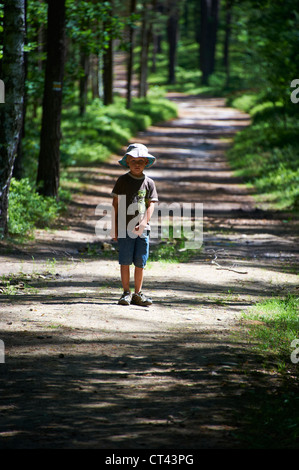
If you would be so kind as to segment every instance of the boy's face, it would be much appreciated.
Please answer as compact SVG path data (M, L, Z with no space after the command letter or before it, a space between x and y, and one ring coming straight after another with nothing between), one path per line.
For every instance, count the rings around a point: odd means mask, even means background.
M139 176L142 174L145 167L148 162L147 158L137 157L139 158L133 158L135 157L128 156L127 158L127 162L129 166L130 170L131 173L135 176Z

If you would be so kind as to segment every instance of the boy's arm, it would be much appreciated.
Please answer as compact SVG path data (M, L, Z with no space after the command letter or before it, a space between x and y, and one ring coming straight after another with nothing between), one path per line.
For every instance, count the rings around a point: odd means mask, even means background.
M112 204L113 208L112 215L112 221L111 234L111 238L116 241L117 241L118 237L118 196L114 196L113 199Z
M149 222L151 218L154 211L154 205L155 201L149 201L149 204L144 216L144 217L138 226L137 225L133 231L133 232L140 236L143 232L146 226Z

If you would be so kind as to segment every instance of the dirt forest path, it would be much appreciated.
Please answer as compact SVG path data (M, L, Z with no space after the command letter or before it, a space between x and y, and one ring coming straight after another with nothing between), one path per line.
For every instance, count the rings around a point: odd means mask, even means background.
M168 96L178 104L179 117L173 121L153 126L131 140L145 143L157 158L157 163L148 173L156 182L161 202L199 202L204 204L204 242L201 251L195 251L191 262L178 264L150 262L145 274L144 290L154 299L152 307L118 306L117 301L121 293L118 263L95 236L95 225L98 219L95 209L98 204L110 204L113 181L123 172L117 164L120 155L113 155L108 163L96 168L73 168L81 184L73 184L73 201L66 217L54 231L38 231L36 240L11 251L1 248L1 275L11 279L8 290L3 283L0 295L0 339L5 343L5 364L1 364L0 448L194 449L239 448L249 445L244 439L252 402L257 398L271 400L272 392L279 390L278 377L263 367L263 359L245 342L233 340L233 333L246 326L240 324L240 313L257 301L277 293L295 292L297 279L293 267L298 264L298 238L291 223L285 224L283 217L255 207L253 195L230 171L224 155L235 132L248 124L248 116L224 106L224 99L189 96L173 93Z

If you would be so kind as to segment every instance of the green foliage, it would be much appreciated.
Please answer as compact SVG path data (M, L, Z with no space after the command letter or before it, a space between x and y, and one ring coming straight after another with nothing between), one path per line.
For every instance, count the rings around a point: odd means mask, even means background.
M171 222L169 226L162 227L161 238L162 236L162 240L159 244L154 244L151 246L150 257L150 261L157 261L167 263L176 263L189 262L192 257L194 253L193 250L185 249L185 244L187 240L184 234L182 226L179 233L179 229L174 226ZM174 234L174 230L177 230L176 234Z
M150 261L157 261L167 263L179 263L188 262L193 255L193 253L189 250L184 249L185 244L184 240L175 239L151 246L150 256Z
M246 92L241 94L239 92L236 97L236 95L230 95L227 99L227 104L234 107L239 109L245 112L250 113L251 109L255 106L259 99L257 93L252 93Z
M87 0L80 0L76 2L69 0L66 1L67 10L67 31L69 36L88 52L96 53L106 47L110 38L111 29L109 32L105 29L97 26L103 22L107 22L111 14L111 5L109 1L105 2L91 2ZM119 32L121 30L120 25L116 21L116 17L114 17L114 21L115 31ZM117 37L115 33L113 37Z
M248 16L248 28L250 40L250 46L252 53L252 59L258 66L259 75L263 80L268 99L274 102L278 100L282 101L286 107L291 106L289 88L291 79L297 78L299 55L298 45L299 41L298 29L299 25L299 17L296 11L296 6L292 0L279 0L275 2L264 1L257 4L252 2L250 14Z
M47 3L36 0L31 0L27 2L27 22L26 39L25 52L27 52L27 74L25 83L28 102L36 104L41 103L41 98L43 94L44 76L44 70L42 70L42 66L45 62L46 56L44 45L41 41L41 34L46 30L47 24Z
M192 41L192 43L184 41L178 43L178 59L176 69L175 84L169 85L168 82L168 57L163 53L157 54L156 71L149 76L149 85L159 87L164 90L173 91L178 91L188 93L198 93L203 91L203 89L200 85L200 80L201 74L198 67L198 45ZM167 48L167 44L163 44L163 49Z
M155 97L151 98L149 94L149 97L144 99L133 99L132 106L132 111L140 118L145 115L149 121L149 125L151 124L169 120L177 116L177 109L176 105L163 98L159 97Z
M27 177L18 181L13 178L12 177L9 198L9 235L16 236L23 238L32 234L35 227L46 227L52 224L59 213L65 208L64 201L58 202L52 198L42 196L37 193ZM67 196L64 191L63 196ZM62 195L62 190L60 193Z
M233 27L234 38L238 38L238 47L242 47L244 52L243 71L247 73L249 82L256 88L249 90L241 90L230 95L227 103L249 113L252 117L252 125L236 136L233 149L228 155L233 168L248 182L253 183L265 201L272 201L272 205L277 209L299 210L299 176L298 169L299 165L298 122L299 107L290 100L291 91L290 82L297 77L298 67L298 24L299 16L291 0L274 2L249 0L236 8L236 16L238 20Z
M251 337L258 341L258 345L259 349L266 350L270 352L274 352L279 357L281 361L289 358L291 351L291 342L297 338L299 329L299 298L290 294L285 297L277 297L257 303L251 311L245 314L244 318L248 320L257 320L256 324L253 323L249 329L249 333Z
M299 208L299 147L298 138L299 126L297 117L286 113L282 103L274 104L268 101L263 101L264 97L252 94L246 94L235 99L231 103L250 113L252 117L252 124L236 135L232 149L228 153L229 161L238 175L243 177L245 181L253 184L265 201L272 201L272 205L277 209L290 209L296 212Z
M239 63L235 60L236 53L233 51L234 60L231 65L230 78L229 83L227 83L227 77L222 62L222 51L218 52L217 66L214 73L210 76L209 85L204 87L201 83L201 72L199 69L199 46L197 42L188 40L179 40L177 50L177 61L175 79L175 84L168 84L168 57L163 53L157 55L157 60L156 71L150 74L149 83L153 86L158 86L167 91L176 91L191 94L207 94L213 96L225 96L230 92L238 90L248 84L248 77L242 72L242 68ZM221 49L222 45L220 42L217 47ZM167 43L162 46L167 49Z
M138 132L144 130L153 123L170 119L176 116L177 110L175 105L160 97L153 96L146 99L133 98L131 109L126 109L125 103L125 99L116 96L114 104L107 106L103 106L100 100L95 100L88 106L84 117L79 117L76 108L70 108L64 111L62 124L63 138L61 146L61 156L62 162L65 166L74 165L88 165L102 162L108 159L111 153L119 151L122 146L126 145L130 138Z

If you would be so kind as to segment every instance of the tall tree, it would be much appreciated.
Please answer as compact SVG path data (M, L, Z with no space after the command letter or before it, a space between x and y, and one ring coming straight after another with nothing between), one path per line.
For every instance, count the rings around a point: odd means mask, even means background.
M231 34L232 12L233 4L233 0L226 0L225 5L225 35L223 49L223 64L225 69L226 75L226 86L230 85L229 84L230 72L229 49L229 46Z
M200 37L200 69L202 73L202 84L208 84L209 76L214 72L215 54L216 42L218 25L219 7L220 0L201 0L201 14Z
M133 62L134 40L134 34L135 28L133 24L132 23L132 17L135 13L136 9L136 0L130 0L130 9L131 23L129 26L129 42L128 53L127 76L127 90L126 107L129 109L131 106L132 84L133 76Z
M114 1L110 0L110 7L108 13L107 18L103 25L104 32L107 32L108 37L108 41L105 49L103 55L103 92L104 94L103 99L104 105L108 105L113 103L113 66L114 46L112 26L113 24L113 2Z
M175 84L175 73L176 61L177 49L178 31L179 15L178 0L168 0L168 14L167 29L167 33L169 49L168 74L168 84Z
M25 19L25 0L6 0L4 6L3 56L1 67L1 77L6 85L5 103L0 105L0 133L1 137L0 148L0 237L7 237L8 229L8 215L9 193L10 184L19 140L22 127L23 117L24 83L25 72L24 59Z
M65 0L48 0L48 19L47 42L47 53L46 70L44 90L42 126L41 131L39 160L38 164L37 185L39 193L46 196L57 197L59 186L60 164L61 115L62 101L62 89L64 72L65 54Z
M147 78L148 76L148 61L149 47L151 35L151 20L152 6L148 0L144 0L142 15L141 38L141 43L140 66L139 89L139 97L141 98L146 97L148 88Z

